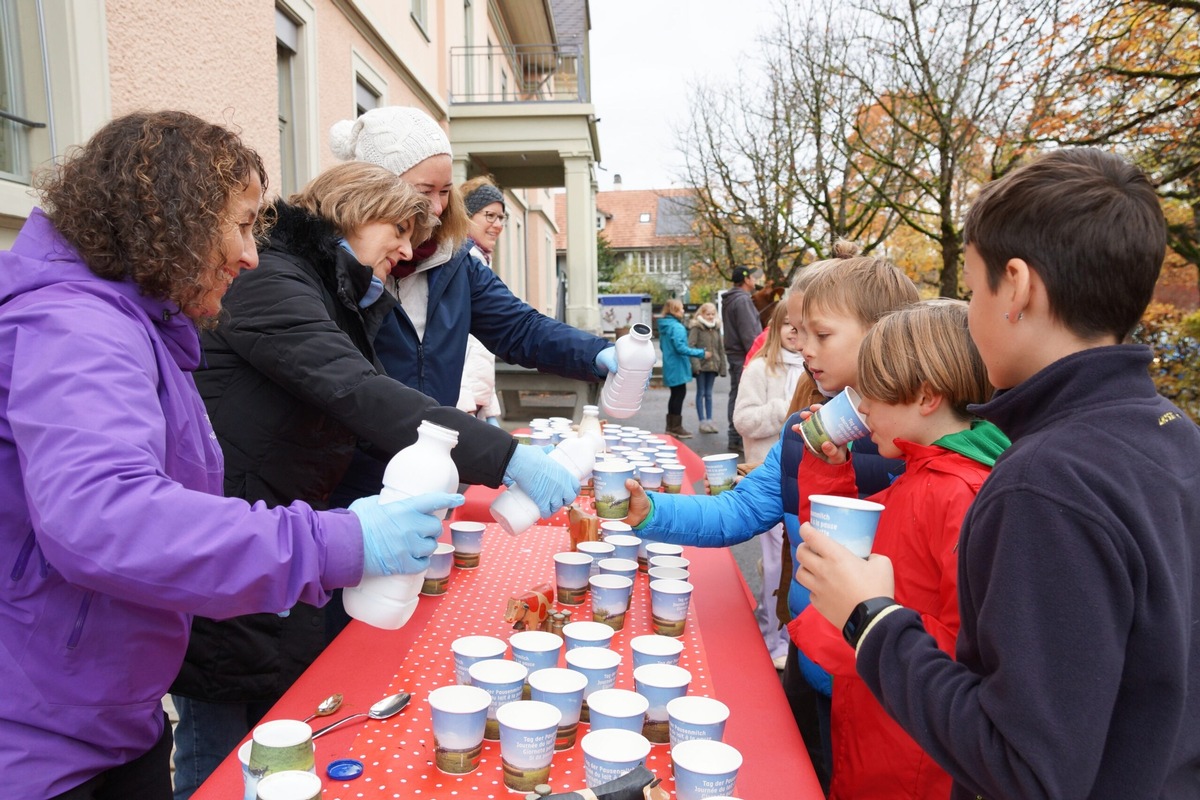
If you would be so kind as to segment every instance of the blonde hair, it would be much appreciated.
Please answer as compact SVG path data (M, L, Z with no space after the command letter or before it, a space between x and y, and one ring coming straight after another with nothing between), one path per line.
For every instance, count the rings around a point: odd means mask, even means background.
M440 218L440 225L433 233L433 238L440 243L447 241L451 241L455 252L465 243L470 231L470 218L467 212L463 196L458 187L451 187L449 198Z
M917 303L884 315L867 333L861 344L858 359L858 389L863 396L892 405L913 402L924 386L944 399L961 419L971 419L966 405L986 402L993 392L985 366L968 332L966 301L938 298Z
M706 312L710 311L716 313L716 305L710 302L707 302L700 305L697 310L697 315L702 315Z
M415 246L427 240L439 224L429 200L396 174L381 166L367 162L346 162L330 168L313 179L299 192L288 198L288 204L300 207L330 223L344 236L371 222L382 221L395 223L410 222L412 227L411 243Z
M784 350L782 341L783 335L782 329L787 317L786 294L777 304L769 323L767 335L763 345L751 360L763 359L766 363L766 369L773 374L784 364L780 353Z
M834 245L834 258L811 265L807 269L820 268L809 280L804 290L803 313L806 319L811 318L817 309L829 312L840 312L856 318L864 328L868 328L888 312L920 300L915 284L898 268L887 259L857 255L857 247L850 242L840 241Z
M682 317L684 310L683 302L677 298L670 298L664 303L662 312L663 316L667 316Z

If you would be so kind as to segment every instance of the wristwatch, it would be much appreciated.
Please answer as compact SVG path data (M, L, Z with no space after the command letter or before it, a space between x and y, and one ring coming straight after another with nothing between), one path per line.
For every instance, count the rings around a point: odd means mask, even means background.
M869 599L858 604L854 609L842 629L843 637L851 647L857 649L858 642L873 620L883 611L893 606L898 605L893 598L881 596Z

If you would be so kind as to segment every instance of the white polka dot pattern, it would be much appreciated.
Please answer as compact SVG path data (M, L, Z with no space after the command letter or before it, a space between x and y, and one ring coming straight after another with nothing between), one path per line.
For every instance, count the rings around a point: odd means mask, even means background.
M341 784L325 779L324 798L515 798L503 783L499 742L485 741L478 771L460 776L443 774L434 766L432 725L428 696L433 689L455 682L451 641L466 634L495 635L507 641L514 631L503 619L507 598L554 579L553 554L570 548L566 527L534 526L516 538L490 523L484 534L480 567L471 570L453 569L447 594L421 597L420 602L439 604L422 635L413 645L387 692L409 691L413 701L401 716L365 724L347 754L364 762L363 778ZM616 687L634 690L631 638L653 632L647 574L638 572L624 629L616 633L610 646L623 655ZM680 664L692 673L691 695L713 696L694 605L689 611ZM582 722L575 747L555 753L549 781L556 793L585 787L582 751L577 743L588 730ZM655 746L646 763L670 791L674 788L667 745ZM553 603L555 610L571 610L573 620L591 620L590 600L577 607ZM559 666L567 666L560 654Z

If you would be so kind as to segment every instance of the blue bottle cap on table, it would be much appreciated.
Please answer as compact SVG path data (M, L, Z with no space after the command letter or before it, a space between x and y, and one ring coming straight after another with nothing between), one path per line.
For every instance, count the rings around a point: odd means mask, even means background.
M339 759L329 763L326 770L328 777L335 780L344 781L352 780L361 776L364 769L362 762L355 759Z

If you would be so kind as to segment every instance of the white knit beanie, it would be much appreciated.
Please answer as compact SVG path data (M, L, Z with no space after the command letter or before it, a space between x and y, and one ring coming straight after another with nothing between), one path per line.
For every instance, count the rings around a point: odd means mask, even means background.
M354 160L368 162L383 166L396 174L401 175L428 158L437 155L451 155L450 143L443 129L424 111L411 107L392 106L368 110L355 120L344 120L337 123L330 129L330 147L335 156L342 161Z

